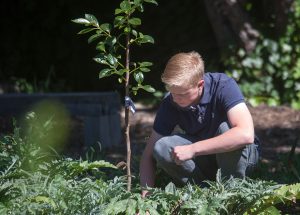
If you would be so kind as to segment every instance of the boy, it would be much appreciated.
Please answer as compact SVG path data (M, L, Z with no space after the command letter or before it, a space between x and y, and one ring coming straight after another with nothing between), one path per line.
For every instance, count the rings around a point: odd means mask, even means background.
M180 53L173 56L168 62L162 76L162 82L166 85L166 89L170 92L163 100L160 106L155 119L152 132L142 156L140 167L140 182L142 187L154 187L154 183L155 163L170 175L176 181L183 184L187 183L188 181L200 184L204 180L211 180L215 179L217 169L221 169L222 177L245 177L246 173L258 163L258 146L255 141L253 123L251 115L244 101L243 95L235 81L224 74L220 73L208 73L204 74L204 63L201 57L198 53L193 51L188 53ZM172 135L175 126L179 126L185 133ZM142 195L145 196L148 191L143 191Z

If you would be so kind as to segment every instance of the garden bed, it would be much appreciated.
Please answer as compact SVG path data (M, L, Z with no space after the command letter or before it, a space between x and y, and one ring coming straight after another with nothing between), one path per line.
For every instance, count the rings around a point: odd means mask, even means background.
M138 165L140 156L150 132L155 113L155 109L137 105L138 111L131 119L132 123L131 132L133 155L132 167L133 171L133 189L130 193L126 191L125 170L116 169L113 165L100 160L94 161L89 156L89 161L83 160L76 160L57 155L51 150L45 150L51 133L48 129L52 127L47 121L41 124L28 124L31 131L27 137L19 138L22 130L15 129L12 136L7 136L1 139L1 164L0 191L1 195L0 210L1 214L18 213L22 211L45 214L56 214L60 213L69 214L77 213L86 214L134 214L138 212L145 215L145 211L149 211L153 214L241 214L249 214L258 213L266 210L270 213L275 211L285 213L297 214L300 210L298 200L300 196L300 184L291 184L299 181L284 168L274 170L286 177L294 177L293 182L282 181L288 186L283 186L270 180L277 181L279 175L269 174L269 170L261 169L264 174L254 180L250 179L245 180L237 179L224 180L218 172L216 176L216 181L211 181L209 188L201 188L195 185L189 185L177 189L170 181L168 177L159 171L158 184L160 189L151 189L152 195L145 199L141 198L138 182ZM282 139L278 139L276 143L281 143L288 137L292 140L290 136L297 137L295 133L285 133L299 130L299 112L282 107L269 110L258 119L267 122L262 118L267 116L272 110L275 118L285 127L278 126L279 131L284 130L285 132L273 133L277 139L282 134ZM125 147L114 147L97 154L110 161L114 164L125 159ZM70 146L76 147L82 128L82 119L71 119L71 131L69 145L66 149L71 155ZM275 160L273 155L283 151L279 146L291 147L286 144L276 145L277 153L264 150L263 157L266 161ZM272 127L260 127L264 138L268 139L270 134L265 134L265 132L278 127L272 125ZM10 122L5 118L0 118L2 127ZM260 107L250 110L252 111L257 109L263 112L269 107ZM282 120L287 117L293 117L290 121ZM282 113L286 111L290 112L280 118ZM31 118L26 117L33 122L36 117ZM298 156L298 148L294 157ZM269 180L265 175L270 175ZM255 112L253 117L257 117Z
M261 141L262 145L262 157L266 159L274 159L278 153L287 153L289 152L294 141L298 138L300 131L300 111L295 110L285 106L273 107L269 107L265 105L262 105L257 107L249 107L251 113L253 118L256 133L259 137ZM131 132L132 144L142 144L146 143L145 138L149 136L151 132L151 127L153 123L155 115L156 110L157 109L141 105L137 105L138 108L136 114L132 118ZM297 146L295 152L300 154L300 146Z

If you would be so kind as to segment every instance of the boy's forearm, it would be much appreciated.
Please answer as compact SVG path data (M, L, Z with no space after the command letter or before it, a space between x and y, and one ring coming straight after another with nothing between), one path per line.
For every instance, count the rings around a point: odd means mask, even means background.
M154 187L155 181L155 174L154 176L155 170L154 165L153 158L148 156L143 156L141 161L140 168L140 184L142 188L149 187Z
M202 155L213 154L218 153L222 153L235 150L241 148L246 145L249 144L253 143L254 136L253 134L245 136L240 130L240 128L233 128L231 129L225 133L213 138L202 141L197 142L191 145L192 149L193 153L194 151L195 156Z
M155 162L153 156L153 149L155 144L162 136L154 131L153 129L151 135L148 140L147 144L142 156L140 164L140 184L143 190L142 192L142 196L145 197L148 192L144 189L147 187L154 187L155 183Z

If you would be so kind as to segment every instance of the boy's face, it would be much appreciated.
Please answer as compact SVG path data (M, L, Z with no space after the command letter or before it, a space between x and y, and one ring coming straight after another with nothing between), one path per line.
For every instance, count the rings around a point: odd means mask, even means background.
M197 104L199 101L203 91L204 81L205 80L200 80L198 84L196 86L187 88L185 87L178 86L174 86L168 87L168 89L170 92L172 96L174 102L181 107L188 107L188 106Z

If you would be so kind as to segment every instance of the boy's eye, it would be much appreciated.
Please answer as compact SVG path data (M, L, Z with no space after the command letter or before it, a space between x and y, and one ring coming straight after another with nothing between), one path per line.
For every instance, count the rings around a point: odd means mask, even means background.
M188 95L186 94L176 94L173 96L180 97L184 97Z

